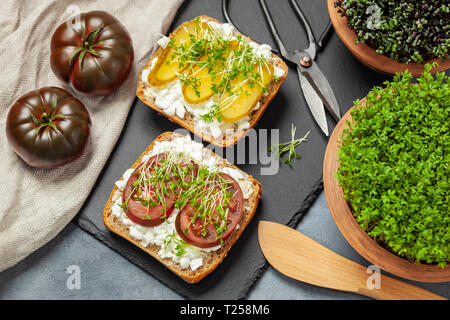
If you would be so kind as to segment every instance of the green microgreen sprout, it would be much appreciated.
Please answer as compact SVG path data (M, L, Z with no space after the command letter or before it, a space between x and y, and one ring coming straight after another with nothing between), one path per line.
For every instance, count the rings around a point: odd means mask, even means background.
M295 125L292 123L291 130L291 141L274 145L269 148L269 152L275 151L278 153L278 157L281 161L283 155L288 151L288 158L283 162L292 166L292 162L301 156L295 151L296 147L300 145L302 142L307 141L307 137L309 136L310 132L308 131L304 137L296 139L295 137L296 129Z
M175 243L175 255L179 257L183 256L188 248L193 248L182 239L181 238L180 239L174 231L173 233L168 235L164 240L163 247L166 252L168 247L171 243Z

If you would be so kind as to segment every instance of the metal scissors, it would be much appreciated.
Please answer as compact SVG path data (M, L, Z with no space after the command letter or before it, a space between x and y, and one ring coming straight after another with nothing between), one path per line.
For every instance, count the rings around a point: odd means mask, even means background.
M315 120L325 135L329 135L328 127L325 112L324 105L336 122L341 118L339 106L330 84L317 64L314 60L318 51L323 48L323 44L332 29L330 21L316 44L316 42L310 26L301 9L295 0L289 0L296 14L302 22L305 28L308 37L309 45L307 49L299 49L289 52L283 44L267 7L265 0L259 0L266 19L279 50L271 50L282 56L285 60L296 66L299 80L305 99L312 114ZM222 0L222 10L226 20L238 30L231 20L227 11L228 0Z

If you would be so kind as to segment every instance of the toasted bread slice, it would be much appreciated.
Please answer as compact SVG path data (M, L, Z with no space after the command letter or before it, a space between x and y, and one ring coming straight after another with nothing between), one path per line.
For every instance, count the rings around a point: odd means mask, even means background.
M232 134L225 134L215 139L210 133L202 130L195 125L196 119L189 113L187 111L183 119L175 115L169 115L156 105L154 97L149 96L144 93L145 85L142 79L142 72L140 76L136 94L137 97L147 105L159 113L165 116L171 121L176 123L205 140L215 145L222 147L226 147L234 144L244 137L251 128L255 127L257 123L269 104L275 96L286 78L288 72L288 68L284 61L276 55L272 53L271 60L272 65L283 70L284 74L276 80L273 78L268 87L267 93L263 95L259 101L260 107L252 110L249 114L249 118L250 128L236 131L235 129ZM143 70L150 68L154 59L157 58L161 59L164 52L163 48L159 47L153 57L148 61ZM208 21L212 21L218 23L222 23L207 16L201 16L200 18ZM240 35L248 42L252 42L251 38L244 35ZM236 35L240 34L236 30Z
M242 216L239 222L239 228L236 228L224 242L220 249L216 251L206 252L203 259L203 265L194 271L188 268L183 270L179 264L173 261L169 258L161 258L157 252L161 249L158 245L152 244L146 246L142 245L141 240L136 240L130 235L129 228L131 226L125 224L112 213L112 207L114 203L113 198L118 188L114 187L108 200L104 208L103 217L104 224L109 230L126 239L152 256L159 261L174 273L189 283L197 283L214 270L225 257L231 248L241 235L253 217L255 213L261 194L261 184L250 175L244 172L228 162L227 160L220 157L207 148L203 148L204 152L216 159L219 167L230 167L240 172L248 182L251 187L251 194L244 201L244 207ZM139 165L146 154L150 154L156 141L170 141L177 137L183 137L183 135L171 132L165 132L158 137L141 155L137 161L130 168L135 168Z

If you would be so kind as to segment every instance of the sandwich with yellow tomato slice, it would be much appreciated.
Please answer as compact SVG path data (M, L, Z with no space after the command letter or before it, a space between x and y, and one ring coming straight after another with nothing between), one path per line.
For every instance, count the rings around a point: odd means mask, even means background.
M147 105L208 142L224 147L234 144L246 135L249 130L254 127L281 86L289 70L281 58L272 53L270 45L259 44L238 32L232 25L218 21L206 16L200 16L181 25L168 36L163 36L158 42L159 48L143 69L137 89L137 96Z

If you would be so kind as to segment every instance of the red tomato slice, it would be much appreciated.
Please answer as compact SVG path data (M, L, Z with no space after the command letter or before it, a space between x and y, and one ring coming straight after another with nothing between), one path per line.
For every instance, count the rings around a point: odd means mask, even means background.
M138 224L147 227L156 226L162 223L170 216L174 209L175 197L174 193L169 191L167 196L158 200L154 189L150 187L149 196L145 197L139 194L139 190L146 191L138 186L133 186L134 182L138 181L139 173L142 164L136 168L136 169L127 182L126 186L123 193L123 203L127 203L124 210L129 219ZM166 154L159 154L150 158L147 163L150 167L159 165L161 160L166 158ZM146 206L142 199L156 202ZM143 198L138 200L138 197Z
M205 226L203 221L198 217L193 221L195 217L194 209L189 202L180 212L177 217L175 224L177 231L181 238L190 244L197 247L206 248L215 246L220 243L220 239L216 230L216 224L214 221L210 222ZM224 173L220 173L220 176L230 183L230 185L227 190L233 194L228 206L227 227L222 233L221 237L224 241L233 232L241 218L243 210L243 194L239 185L232 177ZM218 222L217 215L215 221Z

